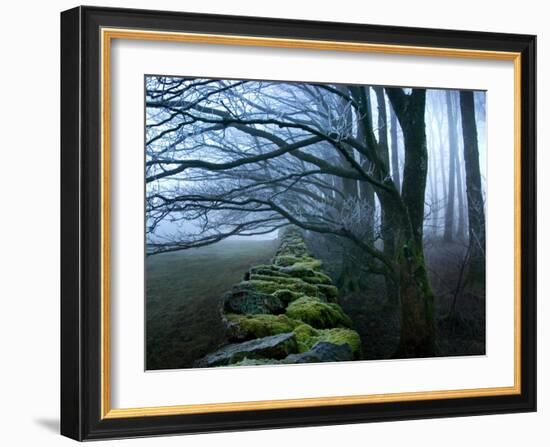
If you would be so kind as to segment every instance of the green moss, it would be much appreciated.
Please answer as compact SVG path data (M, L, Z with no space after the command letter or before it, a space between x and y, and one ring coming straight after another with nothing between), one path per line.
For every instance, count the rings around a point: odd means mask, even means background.
M344 328L333 328L331 329L321 330L320 339L319 341L324 341L338 345L346 343L351 347L353 353L356 358L360 356L361 348L361 340L359 334L355 331L350 329Z
M234 290L252 290L257 291L263 293L270 294L281 288L281 286L279 283L271 281L255 280L248 281L243 281L238 284L234 286Z
M266 336L275 335L283 333L292 332L301 322L290 319L285 315L260 314L254 315L247 315L227 314L226 317L230 324L231 334L232 338L243 340L266 337Z
M281 278L271 278L268 280L253 279L249 281L243 281L236 286L237 289L248 289L267 294L272 294L282 289L286 289L306 295L317 295L318 291L316 286L300 281L281 282Z
M256 266L251 268L249 272L252 275L275 276L273 277L290 277L290 275L286 273L282 272L277 268L274 266L266 266L260 265L262 266Z
M299 284L302 280L299 278L293 278L288 275L284 276L271 276L259 274L252 274L250 277L251 280L270 281L279 283L283 285L290 285Z
M346 328L316 329L307 324L301 324L294 329L298 346L299 352L305 352L311 349L317 342L325 342L332 343L337 345L348 344L353 352L355 358L359 358L361 350L361 341L359 335L356 331Z
M315 336L318 334L319 330L314 328L310 325L302 322L294 328L294 332L295 332L297 336L302 338L305 337ZM293 320L296 321L298 320Z
M308 282L306 278L297 278L288 276L270 276L257 274L253 274L250 276L250 280L269 281L278 283L284 287L295 288L299 289L305 287L312 292L317 289L309 287L311 285L315 286L318 284Z
M346 327L351 327L351 321L338 304L323 302L316 298L309 296L305 296L289 304L286 311L286 315L290 318L302 321L316 328L331 328L343 326Z
M282 301L286 303L289 303L303 296L303 294L299 292L294 292L288 289L282 289L277 291L272 294L272 295L278 298Z
M301 262L303 258L302 257L298 257L291 255L279 255L274 258L274 261L273 261L275 265L283 267L287 267L295 264Z
M289 251L294 251L298 250L303 251L307 251L307 248L300 232L294 232L283 235L280 246L278 252Z
M223 304L225 312L243 314L282 314L286 306L284 302L267 292L263 292L254 288L250 281L243 281L234 287L232 291L225 294L223 298Z
M304 281L312 284L321 285L327 285L331 286L332 282L331 278L327 275L321 272L317 271L313 271L313 275L309 276L306 276L302 278Z
M260 264L254 266L250 268L251 273L255 273L253 272L258 269L275 270L275 271L279 269L278 268L272 264Z
M302 257L300 261L292 265L291 268L295 272L320 269L322 266L322 261L319 260L310 256Z
M332 302L336 302L336 301L338 297L339 291L337 287L333 285L322 284L319 284L315 287L317 287L318 291L324 295L327 299L327 301Z
M282 310L286 309L286 314L275 315L280 312L268 310L253 315L249 312L230 311L226 305L226 311L232 312L226 316L229 337L235 341L254 340L281 334L293 333L294 349L303 352L310 351L318 342L326 342L335 345L348 345L357 359L360 355L361 343L358 333L350 329L351 320L335 302L339 291L332 283L331 278L322 271L322 262L309 254L299 231L288 231L283 237L280 247L271 265L258 265L251 267L246 276L246 280L236 285L230 295L233 300L248 300L257 296L261 298L261 303L275 301L282 304ZM247 358L235 358L236 364L241 366L278 363L278 361L265 358L265 354L251 355L247 353Z
M305 352L309 350L315 344L319 331L315 329L311 326L307 324L303 323L295 328L294 331L296 338L299 352Z
M295 268L293 264L293 266L287 267L282 267L280 271L290 276L297 278L304 279L307 277L312 277L315 275L315 271L310 269L302 268Z
M280 246L279 251L282 251L296 249L306 249L306 246L303 240L299 236L295 236L297 237L285 238L283 241Z

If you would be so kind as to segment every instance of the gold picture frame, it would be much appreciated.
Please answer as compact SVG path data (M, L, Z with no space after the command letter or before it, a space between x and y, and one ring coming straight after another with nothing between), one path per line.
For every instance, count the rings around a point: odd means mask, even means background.
M476 33L476 48L472 47L471 36L466 32L446 32L438 30L424 30L424 42L418 43L406 29L391 42L380 43L381 32L395 29L342 24L317 24L317 34L322 30L341 33L342 40L312 38L294 22L249 18L240 35L227 32L215 17L128 11L124 14L106 9L81 7L62 13L62 32L74 40L62 50L63 63L62 76L66 101L63 106L66 139L61 151L87 150L97 161L94 180L97 184L93 191L100 204L97 219L89 221L98 223L97 238L99 257L94 264L99 280L93 301L97 306L98 325L86 326L97 333L83 333L86 317L83 302L67 303L75 297L67 292L61 297L64 308L63 323L68 332L77 330L81 337L79 346L63 344L65 380L62 392L62 401L75 400L78 409L85 403L83 395L75 396L75 387L95 403L78 417L74 417L74 403L62 409L62 432L70 437L84 439L178 432L203 431L212 425L192 419L186 426L185 418L227 415L232 419L228 427L286 426L266 414L263 424L253 423L245 417L240 420L236 417L245 413L279 410L281 415L293 410L299 419L302 413L304 426L311 423L315 409L339 407L332 422L345 421L345 408L366 408L365 420L381 418L386 410L388 419L406 418L414 408L398 415L386 409L375 417L371 413L377 405L418 403L417 413L428 415L426 401L435 409L440 401L442 415L465 414L478 402L487 401L487 412L506 411L497 409L505 399L524 411L534 410L534 296L527 292L534 287L534 248L523 234L533 230L535 224L531 214L534 204L532 171L525 168L534 162L534 142L532 132L534 116L534 71L532 67L534 56L534 36L499 35L499 45L494 45L495 35ZM304 49L512 61L514 66L514 277L514 386L503 387L313 398L131 408L112 408L111 401L110 296L111 272L110 254L111 184L110 146L111 132L111 46L114 39L250 46L273 48ZM89 114L98 108L100 118L97 129L87 129L96 135L95 148L74 134L74 127L87 126L88 118L82 114ZM82 69L93 71L90 61L97 63L97 88L83 85ZM263 23L273 23L281 28L280 35L257 36L255 27ZM94 380L84 379L80 367L89 355L96 364L90 371L98 373ZM63 256L69 257L83 253L84 245L75 246L74 240L65 241ZM67 225L74 224L74 215L82 206L78 199L64 210ZM85 110L75 96L81 99L84 86L87 95L94 95L93 105ZM169 429L158 417L179 417L179 429ZM350 41L346 34L358 28L362 28L365 41ZM85 40L97 51L93 54L80 54L83 50L75 43ZM72 158L65 169L81 170L84 156L80 155L77 162ZM87 285L63 272L74 290ZM76 87L67 80L70 76L79 78ZM158 29L157 24L166 19L166 29ZM80 366L76 375L73 370L76 361ZM64 187L76 180L72 177L65 182ZM437 40L438 45L429 45L430 39ZM79 319L75 323L75 308ZM453 407L457 399L463 402ZM70 119L76 108L78 113ZM206 30L198 33L197 27Z

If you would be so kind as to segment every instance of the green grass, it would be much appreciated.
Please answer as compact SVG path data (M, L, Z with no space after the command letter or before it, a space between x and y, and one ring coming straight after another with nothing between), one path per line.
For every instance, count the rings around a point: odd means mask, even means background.
M276 251L278 242L274 240L257 241L247 240L224 241L204 247L148 257L146 261L146 335L147 369L166 369L191 367L194 361L218 347L224 340L224 329L221 321L220 310L222 294L240 281L247 270L254 265L268 263Z

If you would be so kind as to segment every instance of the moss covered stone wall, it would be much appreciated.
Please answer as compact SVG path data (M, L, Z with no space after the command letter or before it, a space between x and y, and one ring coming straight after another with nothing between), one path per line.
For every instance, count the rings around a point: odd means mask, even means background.
M361 341L358 333L351 328L351 321L338 304L338 289L333 285L330 277L323 272L321 262L309 253L300 230L290 227L281 237L281 243L271 264L254 266L244 275L244 279L223 296L222 317L227 329L227 344L196 362L196 367L253 365L287 363L302 363L355 360L361 357Z

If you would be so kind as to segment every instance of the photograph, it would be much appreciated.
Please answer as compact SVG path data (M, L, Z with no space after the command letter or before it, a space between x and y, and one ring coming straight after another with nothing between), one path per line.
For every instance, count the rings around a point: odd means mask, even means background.
M486 355L486 238L487 168L486 91L400 86L318 83L276 80L199 78L162 74L144 75L145 282L145 370L252 366Z
M524 424L502 424L499 414L537 412L540 357L537 271L546 242L537 233L537 182L545 181L543 165L537 164L537 48L544 21L521 9L502 7L497 20L464 7L430 20L422 8L368 8L307 7L274 5L271 13L261 14L263 6L237 11L225 3L222 9L182 10L75 6L61 11L59 30L60 88L28 91L59 95L60 126L41 126L59 136L60 157L51 157L60 173L59 208L39 199L61 215L43 222L60 222L60 276L60 302L48 322L60 320L56 368L42 368L59 375L59 433L77 441L152 437L209 433L287 429L295 445L301 427L323 427L323 440L331 425L409 421L399 440L426 439L426 423L437 441L454 432L460 445L498 439L516 442L541 436L540 417L523 415ZM29 101L10 100L7 112L15 117L16 139L29 133L28 113L13 113L12 107L28 107ZM5 232L11 253L28 256L12 228ZM368 429L369 440L386 443L388 432ZM16 224L29 225L28 240L36 233L36 219L19 219ZM39 162L42 177L58 171ZM27 185L14 169L12 186ZM333 440L349 439L351 424ZM15 139L7 153L19 153ZM35 59L19 58L26 68ZM42 322L43 311L32 314ZM459 422L467 415L468 428Z

